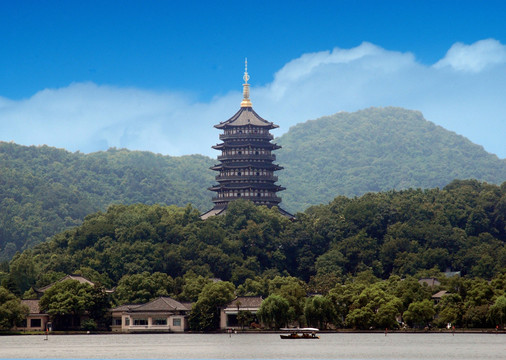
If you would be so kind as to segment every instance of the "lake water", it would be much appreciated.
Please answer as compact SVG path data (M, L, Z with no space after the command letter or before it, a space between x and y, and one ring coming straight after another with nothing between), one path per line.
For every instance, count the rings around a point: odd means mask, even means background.
M281 340L278 334L178 334L64 335L50 335L46 341L44 335L22 336L0 336L0 359L21 358L39 359L43 358L62 359L246 359L396 359L402 360L413 359L463 359L506 359L506 334L454 334L449 333L431 334L407 334L391 333L386 336L382 333L364 334L350 334L334 333L321 335L320 340Z

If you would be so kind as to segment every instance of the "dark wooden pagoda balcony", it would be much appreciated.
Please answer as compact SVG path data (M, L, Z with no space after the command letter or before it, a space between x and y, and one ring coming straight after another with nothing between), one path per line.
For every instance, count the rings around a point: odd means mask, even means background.
M242 176L234 175L229 175L231 176L223 175L219 175L214 178L218 181L270 181L275 182L279 181L277 176L263 175L240 175Z
M238 197L237 196L233 197L213 197L212 200L214 202L228 202L240 199L253 201L254 202L258 203L262 202L279 204L282 200L280 197L274 196L265 197L251 196L242 196Z
M221 155L216 158L220 161L233 160L238 160L242 161L247 160L267 160L272 161L276 160L276 155L272 154L236 154L230 155L232 154L228 154L224 155Z
M262 139L271 140L275 137L271 134L250 133L238 133L234 134L220 134L219 137L221 140L238 139L258 139L256 138Z

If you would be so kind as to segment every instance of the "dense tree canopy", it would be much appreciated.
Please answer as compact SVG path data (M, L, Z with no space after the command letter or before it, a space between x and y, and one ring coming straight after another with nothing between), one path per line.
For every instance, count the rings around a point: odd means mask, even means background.
M0 285L0 330L8 330L15 326L18 326L22 324L29 312L29 310L27 306L21 304L21 300L17 297L7 289Z
M209 331L219 328L220 314L220 308L230 302L234 297L234 292L235 288L233 284L229 282L213 282L206 284L199 294L198 299L193 305L189 320L190 326L193 330Z
M396 328L399 318L414 326L455 324L470 327L488 327L503 322L503 299L506 294L506 182L500 186L468 180L452 182L443 189L393 191L367 194L356 198L337 197L330 204L311 207L291 220L281 215L275 208L268 209L243 200L231 203L226 215L201 220L196 208L158 205L112 205L105 211L88 215L81 225L58 234L46 242L15 256L2 274L2 284L18 295L33 287L42 287L69 273L79 273L104 286L117 288L115 303L145 302L161 295L169 295L183 301L195 301L191 323L193 329L208 330L217 327L216 308L230 301L234 295L260 295L269 300L261 314L273 328L287 323L358 328ZM419 277L438 277L442 287L428 288L417 283ZM430 295L443 289L449 291L435 307ZM447 278L441 274L448 270L459 271L461 276ZM80 296L89 296L85 291L75 296L78 305ZM320 297L306 298L315 291ZM75 307L72 313L79 314L82 309ZM439 320L431 321L436 312ZM58 299L52 299L58 309Z
M115 203L128 204L138 203L151 204L162 204L184 206L189 203L203 209L211 206L210 195L206 189L213 181L213 173L208 169L214 162L209 158L197 155L178 157L173 157L145 152L116 149L89 154L73 153L45 146L22 146L11 143L0 142L0 206L3 210L0 214L0 260L10 259L17 251L25 250L65 229L81 224L85 216Z
M225 215L201 221L197 210L189 206L184 207L153 205L113 205L106 211L87 216L82 225L58 234L48 241L18 255L10 262L8 280L22 293L32 286L44 286L63 274L81 273L106 286L116 286L123 277L120 287L148 289L150 281L143 273L160 273L167 278L164 294L179 293L182 286L185 299L194 300L197 296L191 285L200 275L202 282L211 277L233 282L241 294L267 295L274 283L266 284L257 276L266 276L271 279L278 275L290 275L305 283L319 284L318 290L327 291L343 278L368 270L378 278L389 278L392 274L404 277L429 269L460 271L462 275L490 279L506 268L506 182L501 187L470 180L453 182L443 189L394 191L351 198L338 197L328 205L312 207L292 221L280 215L277 210L258 207L246 201L233 202ZM279 284L276 291L294 299L299 297L295 284ZM303 305L294 300L291 305L300 309ZM177 280L188 274L185 281Z
M288 189L282 193L284 207L293 212L303 210L309 206L328 202L337 195L360 196L368 192L386 191L395 189L444 187L454 179L473 179L499 184L506 180L506 161L486 152L481 146L474 144L467 139L425 120L420 112L391 107L384 108L371 108L351 113L343 112L298 124L276 140L283 148L276 152L278 161L285 169L279 172L279 182Z
M75 328L79 329L81 326L80 322L80 317L86 313L97 323L102 323L106 321L106 314L110 304L104 289L99 287L93 287L86 283L81 283L75 280L69 279L55 284L46 291L40 300L40 308L52 317L53 321L53 328L56 330L63 330Z

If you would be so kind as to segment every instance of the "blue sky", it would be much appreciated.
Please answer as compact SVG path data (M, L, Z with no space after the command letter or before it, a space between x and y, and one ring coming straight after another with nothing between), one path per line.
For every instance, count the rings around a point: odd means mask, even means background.
M506 30L506 1L249 1L16 1L0 0L0 140L30 145L44 144L84 152L104 150L111 146L151 151L172 155L199 153L216 156L211 146L218 142L218 132L211 126L229 118L239 108L244 58L248 57L253 106L260 115L280 125L278 136L297 123L342 111L353 111L372 106L399 106L422 111L426 119L464 136L502 158L506 158L506 146L503 140L506 129Z

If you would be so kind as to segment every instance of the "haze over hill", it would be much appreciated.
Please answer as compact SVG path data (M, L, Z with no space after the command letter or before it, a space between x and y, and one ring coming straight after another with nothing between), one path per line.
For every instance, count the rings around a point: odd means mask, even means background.
M305 210L308 206L329 202L339 195L354 196L373 191L385 191L393 189L443 187L454 179L476 179L497 184L506 181L506 161L486 152L479 146L424 119L421 113L397 108L371 108L353 113L340 113L294 126L287 133L276 140L283 148L277 151L277 162L286 169L278 172L280 184L288 189L280 194L283 199L282 207L294 213ZM218 161L200 155L177 157L164 156L147 152L112 149L90 154L74 153L45 146L30 147L0 142L0 259L8 259L17 251L29 248L66 228L79 225L87 214L106 209L111 204L154 203L183 206L190 203L202 212L210 208L212 193L206 189L214 183L214 173L208 168Z

